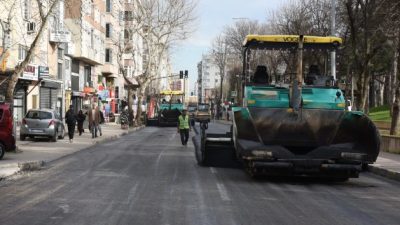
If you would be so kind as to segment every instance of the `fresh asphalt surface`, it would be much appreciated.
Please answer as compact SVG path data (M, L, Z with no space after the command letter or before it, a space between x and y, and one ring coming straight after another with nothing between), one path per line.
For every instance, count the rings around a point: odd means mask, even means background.
M217 225L284 224L386 224L400 224L400 183L364 172L359 179L352 179L344 183L332 183L315 180L288 179L271 181L267 179L254 180L240 169L198 167L195 161L193 144L182 146L175 128L148 127L142 130L105 144L99 145L60 159L52 163L44 170L16 176L10 179L0 181L0 225L39 224L81 224L110 225L119 224L168 225L213 224ZM228 130L228 125L211 124L209 129Z

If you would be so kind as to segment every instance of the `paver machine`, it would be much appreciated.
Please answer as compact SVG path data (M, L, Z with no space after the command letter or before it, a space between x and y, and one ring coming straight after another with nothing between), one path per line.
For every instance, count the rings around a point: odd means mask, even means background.
M241 91L243 99L242 107L233 107L234 116L231 131L224 134L217 134L207 133L203 128L200 135L193 139L196 149L196 160L201 165L212 165L215 161L215 155L230 148L233 154L227 154L223 159L219 156L218 160L230 160L234 159L240 161L250 175L289 176L311 176L335 178L342 180L358 176L361 171L376 160L379 152L380 144L380 136L378 130L370 119L361 112L351 111L346 111L345 100L342 92L335 84L331 77L318 74L313 66L309 66L309 73L303 76L303 51L312 50L330 51L338 48L342 42L341 38L294 35L248 35L245 39L243 46L243 78ZM295 63L296 73L290 76L289 85L272 85L265 66L252 66L251 57L255 51L265 51L275 50L291 52L295 55Z
M183 92L181 91L172 91L166 90L168 91L164 91L160 92L161 100L158 111L158 125L161 126L177 126L179 114L180 116L183 109L183 105L181 97L183 96ZM169 98L169 100L166 99L167 95Z

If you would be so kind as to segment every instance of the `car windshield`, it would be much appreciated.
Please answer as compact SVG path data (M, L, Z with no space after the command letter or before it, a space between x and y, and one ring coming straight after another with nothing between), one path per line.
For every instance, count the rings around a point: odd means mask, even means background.
M196 110L196 107L194 106L189 106L188 109L189 112L192 112Z
M209 109L209 105L199 105L198 108L199 111L208 111Z
M38 111L29 111L27 115L26 114L26 118L31 119L52 119L52 114L50 112Z

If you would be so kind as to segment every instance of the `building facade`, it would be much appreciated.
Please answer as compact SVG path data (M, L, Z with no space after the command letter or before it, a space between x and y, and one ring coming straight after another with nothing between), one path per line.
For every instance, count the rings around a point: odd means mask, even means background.
M20 122L29 109L40 108L49 108L56 109L62 116L72 104L76 112L80 110L88 110L93 104L97 105L107 114L120 112L122 99L127 99L127 83L122 73L124 69L129 79L142 74L146 61L142 38L134 31L130 37L124 32L134 25L134 14L137 1L127 0L59 0L50 16L31 60L19 78L14 95L14 117ZM16 0L14 1L1 1L0 7L0 95L5 95L9 79L18 65L25 59L29 49L36 36L41 23L38 2L31 0ZM163 62L162 76L170 72L168 57ZM49 9L49 1L44 1L43 9ZM10 9L13 13L12 20L8 20Z
M63 1L60 1L55 7L54 12L49 20L50 26L46 26L34 52L29 63L21 74L15 88L13 107L14 118L20 122L27 111L32 108L47 108L56 109L61 115L64 111L63 96L63 60L59 58L62 41L53 38L52 32L63 27L58 26L62 20L63 10ZM26 0L19 0L15 1L2 1L0 9L0 18L2 25L6 25L8 29L2 29L2 37L7 36L2 41L0 47L1 52L5 52L1 60L2 67L0 73L0 94L4 95L8 81L18 65L24 60L28 53L29 46L31 46L38 33L38 28L41 21L39 15L39 7L36 1ZM43 8L48 7L48 2L44 2ZM13 16L9 19L10 12Z
M220 82L219 68L213 63L212 56L209 54L204 54L203 53L201 62L198 63L198 67L199 79L198 78L199 86L199 98L201 102L203 102L207 103L211 102L215 99L218 89Z

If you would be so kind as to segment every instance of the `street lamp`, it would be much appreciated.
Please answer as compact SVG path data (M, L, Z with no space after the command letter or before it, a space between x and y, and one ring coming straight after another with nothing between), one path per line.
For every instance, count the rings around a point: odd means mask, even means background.
M335 36L335 25L336 7L336 0L331 0L331 35L334 36ZM332 50L331 53L331 74L333 77L334 82L336 82L336 54L335 50Z

